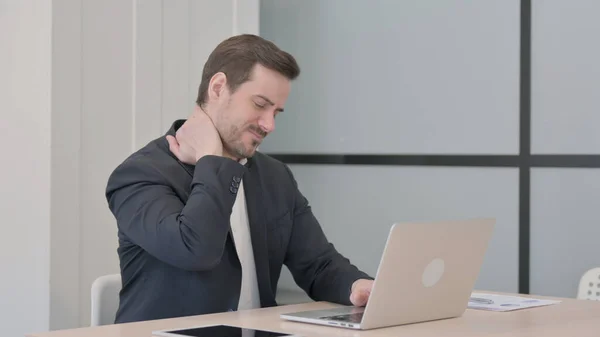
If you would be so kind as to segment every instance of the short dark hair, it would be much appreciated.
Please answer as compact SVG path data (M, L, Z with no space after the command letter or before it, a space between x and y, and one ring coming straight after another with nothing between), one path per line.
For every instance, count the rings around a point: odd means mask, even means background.
M209 56L204 66L196 102L200 107L206 102L208 86L213 75L219 72L223 72L227 77L228 88L233 92L242 84L247 81L254 66L258 64L280 73L292 81L299 75L300 71L299 67L293 56L277 47L274 43L256 35L248 34L241 34L229 38L221 42L212 52Z

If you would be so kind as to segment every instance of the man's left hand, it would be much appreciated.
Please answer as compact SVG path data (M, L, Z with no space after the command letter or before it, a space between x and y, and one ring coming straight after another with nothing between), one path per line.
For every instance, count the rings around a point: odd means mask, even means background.
M364 306L367 304L371 291L374 281L366 279L359 279L354 282L351 289L350 302L355 306Z

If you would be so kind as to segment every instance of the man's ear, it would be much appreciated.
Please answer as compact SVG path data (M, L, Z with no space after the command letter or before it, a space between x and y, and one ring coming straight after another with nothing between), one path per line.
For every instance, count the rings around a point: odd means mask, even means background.
M221 97L222 97L227 87L227 77L223 72L219 72L213 75L209 83L208 90L208 96L210 101L217 101Z

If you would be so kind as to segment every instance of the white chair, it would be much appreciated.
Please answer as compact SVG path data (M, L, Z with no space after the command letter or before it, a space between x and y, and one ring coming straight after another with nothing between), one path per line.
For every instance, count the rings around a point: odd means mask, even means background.
M584 300L600 300L600 267L598 268L594 268L589 270L581 277L578 290L577 298Z
M90 326L96 326L113 324L119 304L119 293L122 286L120 274L112 274L110 275L105 275L98 278L93 282L91 289L91 317Z

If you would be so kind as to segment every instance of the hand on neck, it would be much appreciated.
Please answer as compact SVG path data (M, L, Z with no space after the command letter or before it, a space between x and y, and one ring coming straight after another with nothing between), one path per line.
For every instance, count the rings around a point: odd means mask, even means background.
M238 155L236 155L231 151L227 149L228 147L223 141L223 139L219 131L216 127L215 120L213 117L212 110L210 106L211 105L206 104L202 106L197 106L197 108L194 112L194 113L207 115L213 124L213 125L219 134L221 141L223 144L223 148L222 155L224 157L229 158L237 162L242 162L244 158L243 158Z

